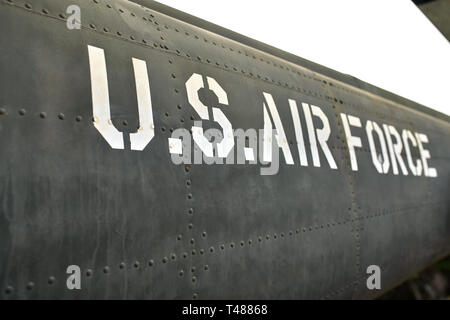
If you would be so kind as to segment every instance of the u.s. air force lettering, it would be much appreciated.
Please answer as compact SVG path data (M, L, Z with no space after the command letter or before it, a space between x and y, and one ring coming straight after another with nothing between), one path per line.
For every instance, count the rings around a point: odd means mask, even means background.
M234 150L236 150L238 164L256 164L259 157L261 165L278 161L278 157L272 154L280 150L287 165L296 165L277 106L271 93L261 92L265 100L261 109L264 121L263 128L233 129L233 125L226 115L226 108L232 108L228 100L228 95L219 79L194 73L185 82L186 97L189 103L196 112L199 118L189 131L183 128L176 129L168 140L169 151L172 155L175 163L192 164L190 143L183 144L183 140L190 139L191 135L196 145L206 158L214 158L208 164L234 164ZM358 171L358 160L355 150L365 145L369 146L371 158L374 167L379 174L409 175L431 177L437 177L438 171L429 165L430 153L425 144L429 143L427 135L422 132L416 132L406 129L398 129L392 125L368 120L363 124L360 118L355 115L340 113L340 119L344 132L352 171ZM338 166L328 145L331 129L329 120L321 107L288 98L294 128L300 166L322 167L324 161L330 169L337 170ZM124 149L123 133L119 132L112 123L110 112L106 61L103 49L88 45L90 67L94 126L113 149ZM130 150L143 151L155 135L151 92L146 62L132 57L139 114L139 126L136 132L130 134ZM205 84L217 97L219 105L209 110L209 106L204 105L199 96L199 90L205 88ZM221 133L211 129L204 132L200 120L212 120L221 127ZM352 134L352 128L362 128L365 132L365 138ZM303 110L302 115L306 123L307 141L301 123L299 110ZM314 125L313 117L317 118L321 126ZM308 162L308 152L312 160L312 164ZM211 141L214 135L216 142ZM320 153L326 158L321 159Z

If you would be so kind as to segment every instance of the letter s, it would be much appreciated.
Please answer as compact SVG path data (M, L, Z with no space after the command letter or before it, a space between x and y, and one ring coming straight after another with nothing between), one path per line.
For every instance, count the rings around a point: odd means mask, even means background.
M186 81L186 87L188 100L202 120L209 120L208 107L203 104L200 100L198 94L199 89L204 88L204 83L202 75L195 73ZM230 122L223 112L217 107L212 107L214 121L218 123L222 127L223 133L223 138L220 143L217 144L219 158L225 158L234 146L233 128ZM198 127L194 125L192 131L194 140L207 157L213 157L213 145L204 135L202 127ZM228 105L228 101L227 94L214 78L206 77L209 89L215 93L218 98L219 104Z

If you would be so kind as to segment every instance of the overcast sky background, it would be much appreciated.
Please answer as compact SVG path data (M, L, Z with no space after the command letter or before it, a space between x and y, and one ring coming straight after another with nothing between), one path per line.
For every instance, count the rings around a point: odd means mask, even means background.
M442 112L450 116L450 44L418 8L409 0L220 0L157 0L162 3L237 32L338 71L352 75L362 80Z

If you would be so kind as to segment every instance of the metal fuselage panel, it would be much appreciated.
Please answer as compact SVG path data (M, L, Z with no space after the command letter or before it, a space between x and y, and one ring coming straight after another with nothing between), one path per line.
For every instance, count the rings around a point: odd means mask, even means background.
M372 298L449 251L450 245L449 181L450 127L447 117L438 117L368 92L148 8L126 1L35 0L28 7L23 0L0 1L0 108L0 285L3 299L90 298L164 299L219 298L257 299L342 298ZM263 144L255 143L256 163L232 164L174 163L169 137L180 128L196 131L198 123L223 130L213 109L220 110L234 129L263 129L269 122L279 135L279 168L276 174L261 175ZM374 163L382 163L382 146L375 131L372 151L367 129L375 123L381 128L390 167L381 174ZM381 268L382 290L367 290L367 266L376 264ZM66 268L71 265L81 266L81 290L68 290ZM81 8L81 30L67 28L67 8L74 3ZM406 175L396 154L390 152L388 137L395 141L395 135L385 135L390 125L401 135L400 157L406 166ZM194 92L208 111L209 121L204 121L188 96ZM292 100L296 107L305 150L301 156ZM346 127L361 143L351 155ZM189 92L189 80L195 75L205 88ZM183 150L192 147L192 160L201 148L193 141L183 142ZM325 150L319 141L327 122L329 127ZM411 132L410 151L406 150L402 132ZM109 104L110 121L102 122L107 100ZM151 118L146 118L149 105L147 89L151 90ZM102 78L102 51L108 76ZM422 167L420 175L410 170L420 162ZM231 152L239 152L236 138ZM277 120L281 123L285 136L284 142ZM424 134L422 150L417 145ZM109 96L105 99L105 78ZM293 156L291 164L286 149ZM356 158L357 170L351 164ZM352 117L360 120L358 127ZM408 151L413 163L408 163Z

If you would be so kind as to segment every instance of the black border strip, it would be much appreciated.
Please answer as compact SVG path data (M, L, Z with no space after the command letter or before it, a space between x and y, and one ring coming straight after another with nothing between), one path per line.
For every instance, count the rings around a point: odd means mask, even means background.
M442 120L450 122L450 116L403 97L390 92L370 84L350 75L344 74L334 70L274 47L259 41L250 38L207 21L152 0L128 0L145 7L206 30L256 49L267 53L318 73L357 88L411 108Z

